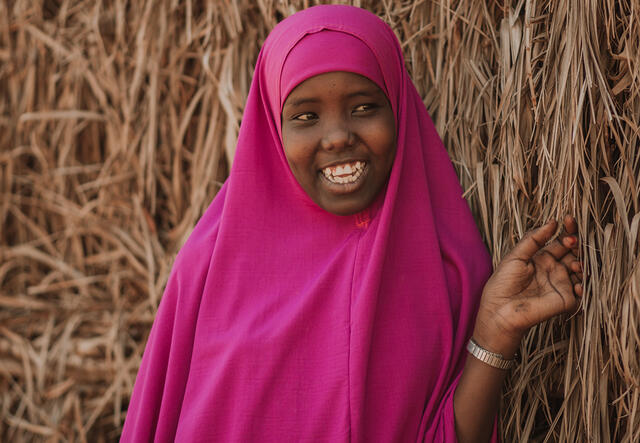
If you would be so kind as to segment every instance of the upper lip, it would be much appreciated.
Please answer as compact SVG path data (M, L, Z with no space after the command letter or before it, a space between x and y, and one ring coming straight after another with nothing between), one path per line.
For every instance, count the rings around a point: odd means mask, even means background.
M366 163L366 160L362 159L352 158L348 158L344 159L340 159L326 164L319 168L322 170L328 167L332 167L343 164L354 163L360 161L358 162Z

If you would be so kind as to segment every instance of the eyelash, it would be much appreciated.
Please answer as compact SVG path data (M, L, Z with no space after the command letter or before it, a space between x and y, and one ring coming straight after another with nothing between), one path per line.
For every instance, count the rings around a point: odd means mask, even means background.
M378 105L374 103L364 103L355 107L353 112L362 113L367 113L372 111L376 109ZM317 117L317 114L310 112L303 113L297 114L290 119L293 120L307 122L311 121L312 118ZM300 118L305 116L311 116L311 118ZM360 110L359 108L365 108Z
M359 111L356 112L368 112L372 111L378 107L378 105L374 103L365 103L360 105L359 105L355 108L356 110L363 107L366 108Z
M307 116L316 116L316 114L311 112L304 112L306 113L302 113L294 115L291 119L292 120L307 122L311 120L311 118L304 119L300 117Z

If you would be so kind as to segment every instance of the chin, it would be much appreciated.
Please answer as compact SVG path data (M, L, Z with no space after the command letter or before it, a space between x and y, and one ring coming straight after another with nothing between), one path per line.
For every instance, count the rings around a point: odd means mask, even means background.
M345 216L353 215L358 213L364 210L371 205L372 202L354 201L346 201L342 202L332 202L329 204L322 204L318 203L319 206L328 212L332 213L336 215Z

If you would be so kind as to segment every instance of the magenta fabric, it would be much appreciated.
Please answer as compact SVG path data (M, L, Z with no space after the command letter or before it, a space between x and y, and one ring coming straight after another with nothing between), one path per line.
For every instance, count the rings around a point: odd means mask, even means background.
M122 441L190 442L205 441L351 441L356 442L455 441L453 393L466 356L465 345L471 333L481 290L490 273L490 260L469 210L451 162L404 65L400 47L391 29L372 13L348 6L317 6L298 13L277 24L265 42L258 59L241 126L236 154L230 176L178 255L146 347L123 430ZM280 111L289 91L306 78L323 72L345 70L370 77L386 92L396 116L398 149L387 187L370 208L352 216L338 216L320 209L295 181L284 156L280 134Z
M341 71L352 72L367 77L375 83L389 96L378 61L374 54L362 40L344 32L324 29L326 30L306 35L299 40L287 55L280 76L280 102L278 108L273 110L279 114L287 97L298 84L310 77L324 73L335 71L337 64ZM339 65L335 60L340 60Z

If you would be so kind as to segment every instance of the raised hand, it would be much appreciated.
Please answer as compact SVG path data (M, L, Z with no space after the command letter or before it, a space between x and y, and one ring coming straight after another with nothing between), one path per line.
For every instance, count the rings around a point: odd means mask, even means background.
M564 218L564 232L556 239L547 245L557 228L557 222L552 221L528 233L499 264L484 288L474 332L474 339L485 348L509 358L515 353L522 337L530 327L561 313L571 313L576 311L583 292L582 279L582 263L577 259L579 246L576 221L571 215Z

